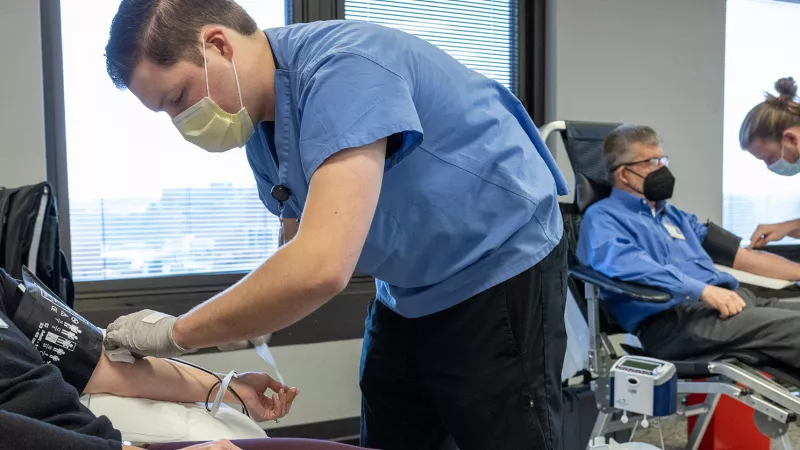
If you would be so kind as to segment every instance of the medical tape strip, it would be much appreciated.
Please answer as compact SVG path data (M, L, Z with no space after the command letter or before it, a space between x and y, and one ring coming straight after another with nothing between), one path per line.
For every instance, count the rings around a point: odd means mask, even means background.
M233 378L238 376L235 371L230 371L225 377L220 384L219 389L212 406L210 413L211 417L215 417L222 403L225 394L232 379Z
M166 317L170 317L169 315L159 312L153 312L147 316L142 319L143 322L150 324L154 324Z
M283 378L278 369L276 361L272 353L266 344L262 342L255 345L255 349L257 354L269 365L274 369L278 380L282 385L285 384Z
M113 362L123 362L131 364L135 363L135 358L129 350L123 348L119 348L110 350L103 346L103 351L109 360ZM106 335L106 330L102 330L103 334L104 339Z

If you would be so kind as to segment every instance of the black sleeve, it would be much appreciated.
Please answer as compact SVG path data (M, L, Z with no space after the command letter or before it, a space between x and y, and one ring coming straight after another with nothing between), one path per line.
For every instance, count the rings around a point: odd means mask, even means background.
M0 311L3 311L12 321L20 303L23 293L18 287L20 281L12 277L4 270L0 268Z
M106 417L96 417L79 402L79 394L75 388L64 381L59 370L53 365L44 363L38 351L0 309L0 320L6 323L7 327L0 327L0 434L3 448L26 449L54 448L77 449L121 449L121 435Z
M385 159L389 159L392 157L402 148L403 144L404 134L402 133L396 133L391 135L387 139L387 143L386 154Z
M702 245L712 259L714 263L732 267L742 239L736 235L709 221L707 223L707 233Z
M0 433L5 448L20 450L58 449L71 450L120 450L122 446L119 440L113 440L82 434L68 430L21 415L0 410Z

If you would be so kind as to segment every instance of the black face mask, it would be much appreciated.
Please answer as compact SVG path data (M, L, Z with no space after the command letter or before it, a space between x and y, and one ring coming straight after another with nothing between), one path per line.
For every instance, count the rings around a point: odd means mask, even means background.
M667 166L664 166L652 172L645 177L627 168L628 172L632 173L644 179L643 192L639 192L649 200L654 202L666 200L672 198L675 183L675 179Z

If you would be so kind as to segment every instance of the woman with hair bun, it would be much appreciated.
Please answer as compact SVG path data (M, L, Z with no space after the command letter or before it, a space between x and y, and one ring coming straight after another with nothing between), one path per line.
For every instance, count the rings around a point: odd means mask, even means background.
M752 108L744 118L739 134L740 146L758 159L764 162L771 172L784 176L792 176L800 173L800 105L797 98L798 86L792 77L780 78L775 84L777 96L767 93L764 101ZM751 247L762 247L771 242L778 241L786 237L800 238L800 218L776 224L759 225L751 237Z

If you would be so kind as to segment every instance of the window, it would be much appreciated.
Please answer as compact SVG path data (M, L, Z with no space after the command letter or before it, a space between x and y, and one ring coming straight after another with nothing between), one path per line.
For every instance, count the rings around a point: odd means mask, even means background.
M261 205L243 148L221 154L209 154L184 141L165 114L153 114L129 92L116 90L106 73L104 51L111 21L120 2L107 0L61 0L61 9L65 118L72 270L77 282L141 277L247 271L255 267L277 249L278 221ZM261 28L285 25L285 0L237 0L256 20Z
M723 194L723 226L733 232L748 239L759 223L773 223L800 217L800 192L797 178L777 176L768 171L765 165L740 148L738 140L738 134L741 122L748 111L764 99L764 91L774 92L772 84L781 77L790 76L800 79L800 61L787 56L787 44L800 40L800 30L795 26L800 18L800 5L788 1L770 0L728 0L727 5L726 56L725 63ZM797 243L791 240L785 240L780 243Z
M345 0L345 18L372 22L391 27L413 34L439 47L468 67L500 82L517 94L517 0Z

